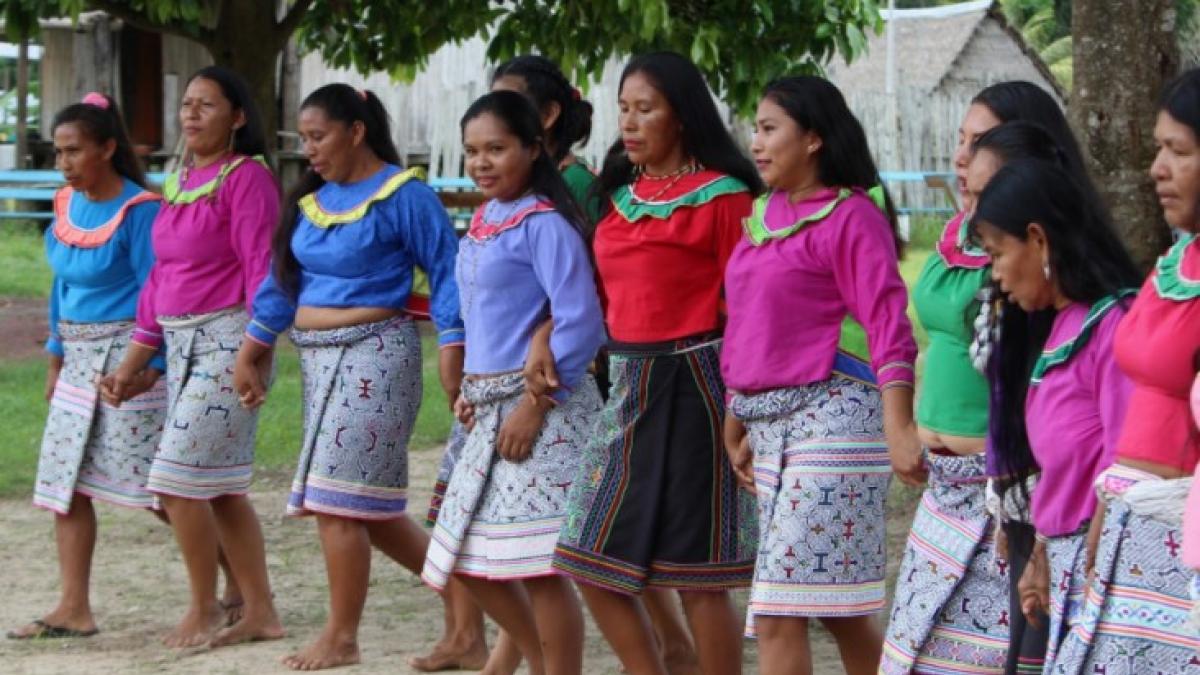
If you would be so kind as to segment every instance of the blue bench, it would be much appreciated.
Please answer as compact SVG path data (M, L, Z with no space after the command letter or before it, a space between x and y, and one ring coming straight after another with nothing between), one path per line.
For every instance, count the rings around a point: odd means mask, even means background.
M65 183L60 172L49 170L0 170L0 201L45 202L49 206L55 191ZM949 186L953 184L954 174L942 172L898 171L883 171L880 176L887 183L920 182L929 187L946 191L951 205L946 207L899 207L900 214L952 214L955 210L952 191ZM438 193L475 192L475 185L469 178L451 177L431 177L427 183ZM0 206L0 219L51 220L54 213L48 208L44 211L16 211ZM146 174L151 183L159 185L165 180L166 174L158 172Z

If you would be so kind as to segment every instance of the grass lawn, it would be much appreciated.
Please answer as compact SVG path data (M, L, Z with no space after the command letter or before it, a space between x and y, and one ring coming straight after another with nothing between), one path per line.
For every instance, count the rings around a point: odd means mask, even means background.
M46 412L43 396L45 360L36 359L0 362L0 414L5 422L0 440L0 496L22 495L31 491ZM290 345L280 349L276 382L262 413L258 430L256 462L259 468L274 472L291 472L301 440L301 396L298 358ZM50 274L43 257L41 236L36 226L0 226L0 296L44 297L50 284ZM411 445L414 450L427 450L442 443L448 434L451 420L444 395L438 383L436 345L430 336L423 339L424 365L424 396ZM921 241L915 241L901 265L902 275L910 286L914 282L930 251ZM917 325L917 339L922 351L927 343L924 331Z

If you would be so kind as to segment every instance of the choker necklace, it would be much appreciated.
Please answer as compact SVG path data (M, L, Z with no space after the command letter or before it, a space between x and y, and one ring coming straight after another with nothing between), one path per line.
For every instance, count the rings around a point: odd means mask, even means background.
M672 188L685 176L693 174L699 170L699 166L690 160L678 169L670 173L657 176L645 173L640 164L635 171L634 185L641 180L653 181L670 180L652 195L644 198L637 195L631 184L629 193L633 203L649 203L655 201Z

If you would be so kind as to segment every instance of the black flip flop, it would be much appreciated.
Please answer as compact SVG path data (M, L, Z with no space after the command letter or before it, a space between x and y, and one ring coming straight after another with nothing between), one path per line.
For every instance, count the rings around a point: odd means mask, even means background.
M31 623L39 628L36 632L23 634L12 631L7 632L7 638L15 640L50 639L77 638L85 638L93 636L99 633L99 629L94 629L83 631L63 626L52 625L40 619L36 619Z

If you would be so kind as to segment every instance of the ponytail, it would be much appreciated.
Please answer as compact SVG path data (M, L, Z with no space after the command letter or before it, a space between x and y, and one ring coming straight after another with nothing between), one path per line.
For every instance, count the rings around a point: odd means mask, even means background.
M569 154L575 145L587 142L591 132L593 108L592 104L582 98L580 91L569 82L557 64L541 55L522 55L506 61L497 68L492 79L493 86L502 77L516 77L522 80L521 92L529 98L540 113L544 115L552 103L559 106L559 116L547 132L546 146L552 149L551 159L556 166Z

